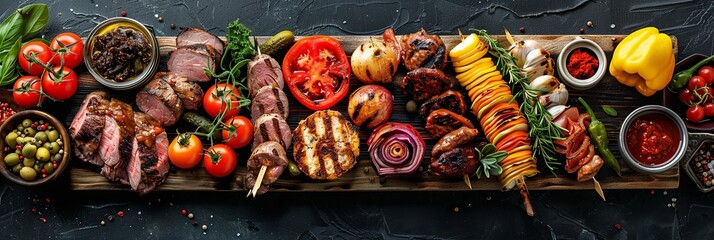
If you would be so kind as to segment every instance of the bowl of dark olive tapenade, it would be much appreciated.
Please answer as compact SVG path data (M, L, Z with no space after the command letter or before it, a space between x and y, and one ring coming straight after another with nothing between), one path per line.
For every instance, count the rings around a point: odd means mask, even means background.
M100 23L91 31L84 48L84 61L89 71L98 82L110 88L120 90L127 90L141 86L151 79L158 67L159 57L159 49L158 42L153 32L144 25L137 21L129 18L118 17L108 19Z

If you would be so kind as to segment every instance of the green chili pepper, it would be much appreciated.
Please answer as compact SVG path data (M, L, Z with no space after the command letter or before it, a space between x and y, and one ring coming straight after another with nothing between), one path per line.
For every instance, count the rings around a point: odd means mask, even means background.
M670 90L678 90L682 88L687 85L689 81L693 76L696 71L705 64L714 59L714 55L713 55L702 60L693 66L688 69L679 72L675 74L672 80L669 85Z
M604 160L607 165L611 168L620 176L621 176L620 166L617 160L609 148L609 141L607 137L607 132L604 124L597 119L594 113L590 107L585 101L585 100L580 97L577 99L583 104L591 118L591 122L588 128L588 130L591 136L592 140L595 144L596 148L601 156Z

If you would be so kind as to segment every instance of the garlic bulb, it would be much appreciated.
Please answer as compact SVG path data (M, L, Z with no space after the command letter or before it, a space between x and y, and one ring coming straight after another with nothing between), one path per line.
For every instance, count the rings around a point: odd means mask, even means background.
M553 75L554 71L554 60L550 56L549 52L543 49L535 49L528 53L526 58L525 63L522 68L524 72L528 78L528 82L532 81L536 78L540 76L547 75Z
M561 83L554 91L548 94L540 96L539 99L539 103L547 108L548 107L556 105L564 105L568 102L569 93L564 84Z
M543 75L536 78L528 84L531 89L543 90L546 93L550 93L557 89L559 87L560 83L557 78L551 75Z
M535 49L539 49L540 47L537 41L533 40L527 40L523 41L519 41L513 43L509 50L510 55L514 57L518 66L523 68L527 58L527 56L531 51Z

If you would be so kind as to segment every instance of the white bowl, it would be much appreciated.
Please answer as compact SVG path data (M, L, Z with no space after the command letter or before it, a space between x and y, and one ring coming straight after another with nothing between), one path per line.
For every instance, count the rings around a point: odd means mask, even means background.
M557 67L560 79L564 81L567 86L577 90L584 90L592 88L600 82L604 76L608 65L606 55L600 46L594 42L588 39L585 39L578 37L566 45L559 54L557 61ZM584 48L590 50L597 57L599 65L597 70L593 76L587 79L580 79L576 78L569 73L567 69L567 59L571 52L580 48Z

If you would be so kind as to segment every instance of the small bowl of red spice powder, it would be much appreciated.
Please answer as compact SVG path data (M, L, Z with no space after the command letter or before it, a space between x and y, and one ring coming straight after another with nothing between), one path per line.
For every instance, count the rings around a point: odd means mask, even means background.
M568 86L578 90L585 90L594 87L605 75L607 64L607 59L605 53L599 45L590 40L579 37L569 43L563 48L558 57L558 70L560 77Z

